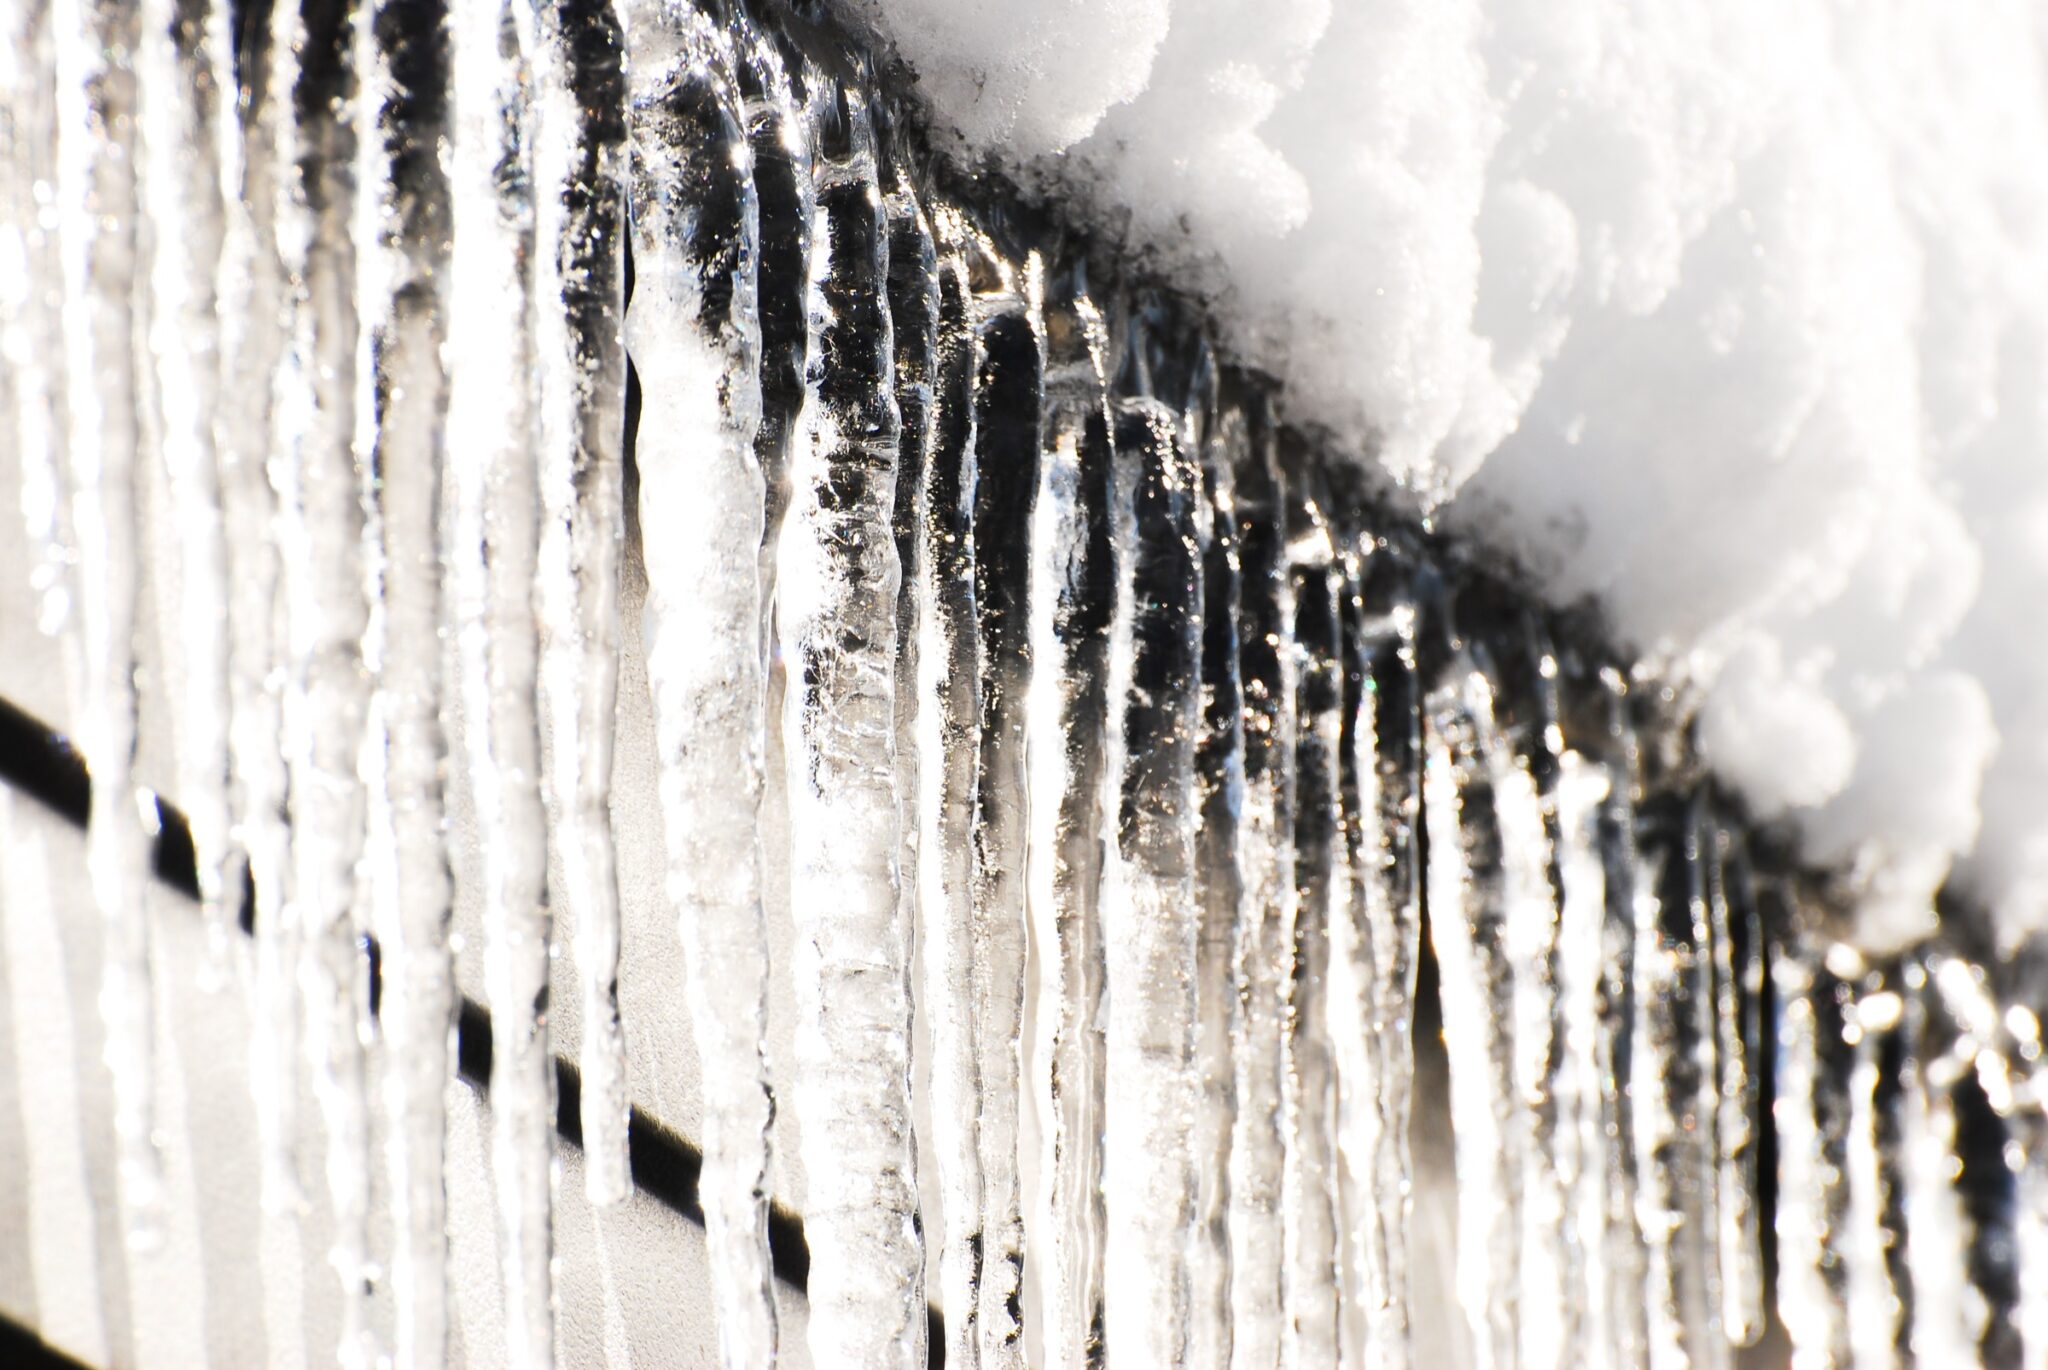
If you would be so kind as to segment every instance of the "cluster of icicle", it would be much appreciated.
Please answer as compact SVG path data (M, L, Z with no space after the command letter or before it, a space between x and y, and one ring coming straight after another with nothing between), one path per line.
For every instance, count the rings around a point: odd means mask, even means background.
M644 3L5 0L5 375L46 626L64 640L93 787L89 868L109 936L105 1006L128 1231L146 1244L156 1224L144 825L132 776L141 464L163 463L179 644L179 783L215 944L231 943L245 875L254 892L255 1079L269 1204L303 1204L295 1096L306 1067L321 1111L346 1366L441 1364L449 1341L444 1149L455 1009L443 776L464 773L481 831L495 1167L510 1360L551 1364L554 1076L546 1021L551 906L573 909L583 986L582 1133L591 1198L616 1202L630 1187L610 786L630 353L642 394L635 454L668 873L704 1083L702 1192L724 1363L764 1366L777 1350L765 1196L776 1088L803 1120L813 1360L831 1366L1176 1365L1407 1365L1410 1289L1410 1103L1424 902L1440 979L1459 1185L1457 1294L1481 1365L1716 1365L1763 1332L1759 1091L1767 1016L1765 884L1702 783L1647 786L1625 678L1563 649L1487 585L1446 586L1416 541L1367 531L1247 380L1220 366L1168 304L1092 283L1084 253L1019 248L935 196L862 75L828 72L742 15ZM1815 1364L2048 1346L2048 1194L2037 1098L1995 1063L2039 1060L2034 1020L1996 1012L1961 960L1855 972L1803 952L1778 963L1784 1321ZM1956 1159L1965 1074L2013 1133L1995 1202ZM770 1082L762 1042L771 992L798 1004L797 1078ZM794 964L770 967L761 901L771 869L788 871ZM929 1137L913 1130L913 1011L930 1043ZM392 1250L372 1251L372 1186L388 1186ZM382 1346L367 1301L387 1278L396 1344ZM921 1220L919 1165L936 1168L941 1221ZM366 949L376 940L384 989L372 1022Z
M1776 1124L1780 1154L1778 1305L1801 1367L1926 1365L2048 1366L2048 1078L2039 1017L2012 979L1937 946L1874 962L1836 944L1813 956L1785 956L1772 967L1780 1009ZM2039 986L2038 962L2019 977Z

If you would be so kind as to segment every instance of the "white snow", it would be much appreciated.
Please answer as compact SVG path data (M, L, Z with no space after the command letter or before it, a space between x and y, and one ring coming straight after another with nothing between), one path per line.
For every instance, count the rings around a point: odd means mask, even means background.
M960 149L1072 196L1214 304L1228 345L1285 381L1288 415L1369 456L1451 529L1515 554L1560 602L1595 596L1623 637L1699 692L1702 746L1764 815L1798 821L1810 856L1848 871L1873 941L1925 929L1931 892L1948 876L2013 938L2048 921L2048 646L2035 618L2048 585L2048 278L2048 10L2016 0L1960 6L1815 0L1347 0L845 0L890 36Z

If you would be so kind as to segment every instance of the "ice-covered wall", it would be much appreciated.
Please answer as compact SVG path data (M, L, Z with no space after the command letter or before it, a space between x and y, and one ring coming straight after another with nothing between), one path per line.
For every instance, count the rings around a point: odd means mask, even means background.
M1966 5L1698 0L1648 6L1601 0L847 0L893 39L956 149L1081 198L1218 309L1226 344L1284 379L1290 415L1361 451L1438 513L1440 524L1517 555L1561 601L1593 596L1649 659L1701 687L1700 742L1762 814L1797 820L1810 857L1850 871L1870 938L1887 941L1925 928L1931 893L1946 877L2014 937L2048 919L2048 647L2036 619L2048 588L2048 280L2048 11L2020 0Z

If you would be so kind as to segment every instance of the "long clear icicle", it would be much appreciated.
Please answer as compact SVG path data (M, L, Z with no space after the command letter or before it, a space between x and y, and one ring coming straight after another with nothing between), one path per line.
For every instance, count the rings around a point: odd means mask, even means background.
M1103 1313L1102 1102L1104 1063L1100 1012L1103 981L1101 906L1109 638L1118 575L1111 529L1115 472L1106 391L1106 330L1078 269L1050 283L1045 310L1047 345L1045 452L1035 518L1033 585L1034 682L1030 708L1030 839L1028 889L1037 1002L1029 1085L1037 1108L1040 1142L1026 1294L1038 1310L1037 1353L1050 1368L1080 1370L1088 1365Z
M453 11L454 232L448 423L461 445L451 449L448 571L466 757L481 843L479 858L487 1001L492 1013L492 1156L509 1362L515 1366L552 1365L555 1352L552 1265L554 1075L547 1031L551 925L545 897L546 850L537 702L538 632L534 595L539 523L537 417L529 389L505 381L530 374L535 362L533 330L535 228L532 171L532 15L515 1L471 0Z
M574 925L581 994L580 1099L586 1194L594 1204L619 1203L630 1191L626 1046L619 1008L620 914L610 805L620 640L619 563L624 540L623 459L625 372L623 308L627 136L623 34L613 4L543 3L537 3L538 39L534 60L540 97L534 148L537 308L534 341L539 390L541 696L550 744L543 763L562 883L552 894Z
M1726 1344L1717 1334L1714 1216L1714 1121L1719 1090L1714 1054L1712 984L1703 860L1702 798L1665 795L1643 819L1654 895L1638 902L1635 1000L1634 1117L1639 1183L1638 1214L1647 1250L1646 1299L1652 1365L1703 1365L1726 1359Z
M65 376L64 281L59 227L45 210L56 181L58 148L55 44L56 8L49 0L17 0L7 8L3 63L6 143L0 249L7 257L0 279L0 357L7 371L0 384L6 395L20 474L19 511L31 554L30 579L39 629L57 640L65 674L65 696L75 707L83 679L75 608L76 561L65 460L68 390Z
M443 1365L449 1347L446 1094L455 1074L456 989L450 935L452 898L442 780L448 759L442 721L443 622L441 521L449 397L446 368L451 187L438 148L450 134L449 19L444 5L379 0L366 20L363 234L359 249L363 280L363 420L377 537L370 657L377 677L372 728L371 885L382 954L386 1151L393 1222L394 1355L401 1367Z
M926 473L934 447L936 378L938 357L939 289L935 240L905 167L899 162L891 168L893 187L886 201L889 238L888 300L894 344L895 395L901 418L893 527L900 568L895 627L894 784L899 809L898 852L898 928L907 949L916 947L922 815L919 673L925 637L924 616L931 611L924 528L930 501Z
M1243 1007L1233 1072L1237 1111L1231 1151L1232 1364L1269 1370L1280 1365L1285 1331L1284 1278L1285 1263L1283 1041L1298 896L1293 855L1298 663L1290 647L1295 600L1285 538L1286 487L1275 454L1273 428L1262 405L1252 408L1247 447L1238 461L1234 482L1239 541L1242 624L1238 635L1245 716L1245 809L1240 823L1246 907L1234 956L1233 979Z
M632 157L629 187L637 283L626 337L644 394L636 453L649 584L645 636L656 723L668 857L668 885L687 959L688 990L704 1081L705 1208L724 1363L733 1367L764 1364L775 1356L777 1333L766 1234L771 1099L763 1053L768 968L758 832L767 724L758 555L766 492L753 445L759 413L756 233L758 214L736 91L717 38L708 25L648 7L629 9Z
M977 239L975 316L981 356L976 386L975 562L976 602L982 645L981 724L973 850L972 922L981 1176L983 1258L976 1316L984 1365L1013 1366L1021 1364L1023 1236L1020 1160L1028 812L1027 709L1033 666L1030 636L1031 528L1038 491L1044 357L1038 265L1035 255L1015 269Z
M86 830L86 866L104 937L100 1008L115 1099L115 1145L128 1245L151 1247L162 1239L162 1174L154 1140L156 1124L150 935L143 903L148 853L141 808L148 800L135 784L135 591L141 535L135 507L138 381L134 355L138 196L135 190L135 73L127 64L138 38L136 9L118 0L63 0L51 7L57 78L57 202L63 270L63 354L66 358L70 507L78 551L78 610L84 693L75 729L92 775L92 809Z
M1359 692L1347 760L1355 770L1359 802L1356 862L1362 955L1358 963L1366 1037L1363 1088L1347 1086L1343 1108L1347 1166L1356 1190L1346 1221L1353 1246L1363 1334L1362 1365L1395 1370L1408 1364L1409 1317L1407 1286L1414 997L1420 922L1419 704L1415 686L1415 612L1408 572L1391 546L1370 546L1353 602Z
M171 522L176 530L174 575L163 578L179 588L166 643L175 643L178 798L189 822L212 974L225 968L241 888L230 842L228 637L222 608L229 594L215 430L222 380L216 282L224 233L219 122L231 114L231 60L217 48L230 41L226 5L208 0L152 0L140 7L142 27L137 62L144 191L154 241L148 279L148 337Z
M1377 1212L1372 1176L1382 1118L1378 1108L1379 1062L1372 1022L1377 977L1370 909L1379 897L1372 886L1379 876L1377 718L1368 712L1370 668L1365 645L1361 555L1356 545L1346 545L1338 560L1344 576L1339 595L1342 642L1342 724L1339 771L1346 890L1329 927L1328 1017L1336 1082L1334 1179L1337 1199L1339 1348L1341 1364L1362 1367L1367 1351L1366 1243Z
M297 8L280 3L272 39L287 117L281 119L276 227L292 321L275 394L272 478L279 495L278 542L294 554L281 557L289 642L285 729L290 785L292 899L305 941L299 967L314 1088L326 1130L326 1178L333 1224L330 1258L341 1284L340 1356L345 1365L371 1364L376 1353L369 1321L369 1128L365 1052L367 988L356 897L357 864L364 846L364 788L357 772L370 690L362 650L368 615L364 558L365 507L355 452L356 300L354 125L352 121L354 8L306 1Z
M944 1311L948 1364L978 1363L978 1304L981 1273L982 1191L978 1132L979 1094L973 989L971 894L981 718L981 647L976 591L973 499L976 482L975 385L982 358L962 246L966 230L951 211L942 211L936 221L938 314L933 443L926 466L919 562L918 737L919 910L922 945L922 997L930 1041L932 1133L943 1223L936 1264L939 1301Z
M1501 939L1500 838L1485 755L1493 745L1491 684L1471 660L1460 655L1430 689L1425 706L1424 806L1430 841L1426 876L1433 946L1441 969L1444 1035L1448 1055L1458 1194L1457 1289L1479 1366L1510 1366L1516 1364L1516 1259L1519 1225L1507 1146L1514 1084L1509 1034L1511 992L1505 971L1489 953Z
M217 445L228 555L230 730L234 839L247 860L254 901L255 979L250 1067L264 1203L271 1214L291 1213L302 1199L296 1154L300 1020L294 987L301 937L299 910L288 898L289 834L286 818L288 775L282 746L287 642L283 631L277 494L269 476L276 393L286 335L282 314L286 286L276 226L294 59L276 23L248 30L242 68L249 76L237 102L238 119L222 121L222 196L227 215L222 255L221 308L224 389L238 398L221 409Z
M1714 1003L1719 1089L1715 1142L1721 1326L1731 1345L1752 1345L1764 1332L1763 1286L1756 1171L1759 1083L1756 1075L1763 971L1760 919L1747 861L1735 835L1717 826L1711 834L1709 912L1715 980Z
M1205 348L1197 362L1195 395L1187 410L1192 449L1199 457L1198 525L1203 603L1199 729L1195 751L1197 812L1196 891L1200 917L1194 968L1196 997L1194 1162L1197 1184L1191 1268L1191 1361L1220 1367L1230 1362L1233 1329L1230 1318L1229 1161L1237 1107L1232 1069L1240 1003L1232 967L1246 901L1239 817L1244 803L1244 716L1238 629L1241 612L1241 572L1232 488L1244 434L1239 414L1226 421L1214 361Z
M894 624L899 565L890 527L900 420L893 391L892 336L884 299L887 242L869 114L856 93L824 102L817 137L817 195L809 305L817 348L792 459L792 499L780 543L777 619L789 679L784 719L791 844L790 898L796 926L799 1100L807 1187L806 1230L812 1249L809 1346L818 1364L855 1366L910 1366L924 1357L923 1264L909 1095L910 1047L908 952L897 917L898 816L894 786Z
M1283 1104L1288 1140L1283 1186L1286 1233L1285 1282L1289 1338L1284 1348L1289 1366L1323 1366L1338 1359L1338 1275L1336 1103L1330 1032L1330 930L1348 911L1352 890L1340 808L1343 686L1339 610L1340 575L1332 532L1316 492L1293 482L1297 494L1287 509L1294 610L1292 650L1298 655L1295 844L1296 916L1285 982L1288 996L1283 1037Z
M133 780L136 739L135 622L142 540L136 505L139 387L134 348L138 250L136 76L130 64L139 36L137 9L123 0L60 0L52 8L56 79L57 185L63 288L62 318L69 427L66 448L77 578L83 697L75 729L93 779L85 861L105 938L100 1003L114 1102L115 1143L126 1236L131 1246L153 1246L161 1240L162 1177L154 1141L154 1060L150 938L144 894L148 852L141 805L148 802Z
M1897 1025L1901 1001L1893 991L1876 989L1858 994L1846 1013L1845 1033L1852 1038L1847 1083L1847 1114L1844 1146L1847 1223L1838 1234L1834 1256L1847 1267L1848 1324L1851 1350L1857 1370L1874 1370L1897 1365L1904 1308L1890 1274L1890 1257L1896 1234L1887 1229L1890 1183L1883 1152L1882 1037Z
M1579 1252L1580 1285L1566 1294L1578 1300L1579 1352L1593 1368L1622 1364L1609 1263L1616 1249L1633 1241L1633 1233L1611 1231L1608 1215L1609 1168L1603 1092L1620 1090L1621 1082L1612 1075L1611 1051L1603 1052L1602 1031L1607 885L1599 847L1599 816L1615 782L1607 768L1573 749L1561 755L1556 787L1557 857L1561 891L1557 964L1559 1011L1558 1138L1574 1162L1567 1175L1564 1222Z
M1950 1089L1957 1075L1953 1034L1929 984L1926 970L1916 963L1906 967L1902 1028L1908 1048L1902 1064L1899 1169L1903 1177L1908 1261L1914 1292L1909 1344L1914 1359L1921 1365L1967 1365L1973 1360L1986 1309L1967 1281L1967 1221L1954 1182L1957 1130ZM1781 1277L1781 1310L1789 1327L1798 1332L1786 1302L1786 1287ZM1803 1268L1794 1291L1810 1297L1812 1283ZM1798 973L1775 968L1778 978Z
M2022 1055L2032 1047L2033 1080L2021 1105L2023 1112L2019 1120L2023 1153L2017 1184L2015 1238L2018 1279L2018 1316L2022 1364L2028 1370L2048 1368L2048 1117L2042 1112L2048 1101L2041 1096L2040 1043L2037 1035L2022 1042ZM1915 1307L1920 1296L1915 1288Z
M1834 978L1816 964L1818 957L1789 948L1773 957L1772 971L1778 1009L1776 1094L1772 1111L1780 1158L1776 1228L1779 1252L1778 1301L1780 1317L1793 1343L1795 1370L1849 1364L1850 1354L1845 1297L1828 1250L1838 1231L1844 1202L1841 1166L1841 1103L1830 1080L1833 1059L1840 1054L1841 1019Z
M1118 527L1130 616L1114 640L1110 687L1123 695L1115 854L1103 898L1107 1012L1104 1188L1107 1196L1105 1319L1107 1354L1112 1363L1167 1367L1185 1364L1189 1350L1189 1274L1186 1235L1195 1193L1192 1155L1194 966L1198 927L1194 886L1196 807L1194 755L1199 716L1202 593L1194 520L1201 478L1180 441L1178 416L1155 401L1135 400L1117 414Z
M1555 1077L1558 1002L1555 963L1559 910L1551 875L1552 845L1544 804L1532 766L1532 752L1548 753L1552 736L1548 711L1539 706L1510 733L1505 728L1482 753L1489 775L1500 846L1501 940L1511 987L1511 1050L1514 1103L1509 1115L1511 1163L1518 1172L1518 1363L1531 1368L1557 1366L1568 1354L1578 1310L1566 1302L1566 1280L1578 1250L1568 1239ZM1546 642L1535 640L1526 647L1527 664L1516 686L1525 696L1540 696L1557 667ZM1535 639L1535 631L1525 625L1519 632Z
M1643 1296L1647 1274L1638 1207L1639 1180L1634 1142L1636 1053L1635 964L1639 902L1648 896L1636 839L1635 811L1640 789L1640 749L1629 716L1630 697L1627 682L1617 670L1602 668L1590 693L1592 717L1586 731L1589 745L1598 747L1613 779L1599 808L1598 839L1605 894L1604 964L1598 996L1602 1007L1595 1047L1598 1076L1613 1083L1600 1097L1606 1231L1606 1306L1612 1319L1611 1341L1620 1365L1640 1364L1648 1358L1648 1317ZM1577 676L1591 687L1596 674L1588 669Z

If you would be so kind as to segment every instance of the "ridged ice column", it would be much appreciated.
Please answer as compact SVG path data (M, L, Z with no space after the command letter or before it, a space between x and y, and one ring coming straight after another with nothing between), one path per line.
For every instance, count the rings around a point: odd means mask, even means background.
M170 564L159 585L177 585L176 603L165 603L173 627L164 636L175 694L177 798L188 819L212 976L224 973L242 889L230 842L228 639L223 611L228 589L216 432L222 380L217 287L224 228L221 175L221 121L231 118L233 88L228 5L207 0L149 0L140 6L142 29L137 61L143 179L152 250L146 281L148 347L170 524L177 530L162 559Z
M821 101L814 131L817 181L809 302L816 349L792 455L792 497L780 544L776 616L788 678L783 724L790 816L790 899L796 925L797 1048L810 1246L810 1348L820 1365L910 1366L923 1360L926 1323L910 1101L909 957L898 919L898 813L894 782L894 624L900 567L891 529L900 420L894 396L891 328L886 308L887 239L869 114L857 87Z
M136 507L141 392L134 351L138 250L136 79L131 64L139 34L136 10L121 0L61 0L52 7L57 135L57 215L62 237L62 325L68 413L67 480L75 542L82 694L74 729L93 779L85 861L104 936L101 1007L112 1088L120 1197L130 1245L153 1246L161 1240L162 1177L156 1151L151 936L145 913L148 847L133 769L136 747L135 629L142 530Z
M982 1204L982 1269L976 1314L984 1366L1021 1366L1024 1241L1020 1164L1028 797L1026 754L1027 709L1033 666L1030 620L1031 530L1038 491L1044 359L1038 261L1033 255L1014 268L982 243L971 257L980 358L975 394L975 590L982 649L981 721L973 850L972 922Z
M277 5L272 32L274 94L280 101L276 229L291 322L275 391L272 479L279 496L278 534L288 637L284 746L290 775L291 899L305 940L299 968L313 1083L326 1132L326 1180L333 1227L331 1259L341 1284L343 1364L371 1364L378 1353L369 1317L370 1249L369 1107L365 1053L367 978L356 884L365 831L365 792L358 771L371 686L362 651L369 615L364 552L365 492L356 452L358 272L353 232L356 211L354 6L305 1Z
M538 421L532 389L505 381L530 374L535 363L534 314L533 55L537 41L532 14L516 0L460 0L453 22L454 192L449 424L460 444L450 449L448 572L464 745L478 831L486 996L492 1014L491 1115L492 1161L508 1361L515 1367L552 1365L555 1354L553 1245L555 1083L548 1012L552 925L545 894L546 826L541 794L535 575L539 534Z
M610 810L620 640L619 580L624 538L624 259L627 138L623 33L613 4L540 0L535 65L539 93L534 153L537 307L534 342L539 389L541 700L547 725L546 784L561 878L552 895L573 927L581 993L580 1100L586 1195L595 1204L617 1203L631 1191L625 1037L618 1002L621 938L615 851Z
M1153 399L1126 400L1117 412L1115 438L1119 473L1118 542L1130 607L1127 625L1112 638L1111 689L1121 694L1120 792L1114 819L1115 847L1103 897L1107 1012L1104 1188L1107 1200L1105 1323L1110 1362L1165 1367L1184 1364L1190 1352L1188 1227L1195 1198L1192 1116L1195 1105L1193 972L1199 924L1194 884L1198 814L1194 754L1200 715L1202 587L1195 518L1201 475L1184 447L1178 415Z
M361 241L363 296L362 414L374 514L376 612L368 654L378 677L371 726L370 880L384 985L380 1022L387 1049L384 1085L387 1169L393 1224L394 1354L399 1366L439 1366L449 1348L446 1095L455 1074L456 985L450 935L452 893L443 792L449 750L441 721L444 626L441 526L449 396L444 350L448 334L451 185L441 157L426 154L450 134L450 59L447 10L441 3L380 0L366 17Z
M1049 1367L1082 1370L1103 1317L1102 1104L1104 1049L1100 1019L1103 978L1102 903L1109 633L1118 577L1110 526L1116 491L1106 386L1107 332L1079 269L1050 281L1045 308L1047 359L1044 452L1034 529L1033 606L1034 675L1030 708L1030 822L1028 896L1036 1001L1029 1086L1038 1116L1037 1200L1032 1209L1026 1303L1038 1311L1037 1350Z
M703 1193L723 1363L736 1369L772 1360L778 1336L767 1245L767 1185L772 1104L764 1055L768 961L761 897L763 855L758 829L768 726L759 553L766 493L754 446L760 411L757 238L759 215L730 53L711 25L649 5L627 10L632 83L630 197L636 284L626 335L644 394L637 445L643 554L649 579L645 634L667 848L667 884L687 962L687 990L705 1085Z
M1291 648L1295 599L1288 559L1285 520L1289 497L1276 459L1273 427L1261 405L1251 410L1246 447L1236 460L1234 512L1238 525L1242 625L1238 634L1245 723L1245 808L1240 825L1246 905L1233 958L1233 982L1242 1003L1233 1072L1237 1106L1230 1161L1233 1365L1267 1370L1280 1365L1285 1331L1285 1174L1284 1041L1298 897L1295 879L1294 836L1298 663Z

